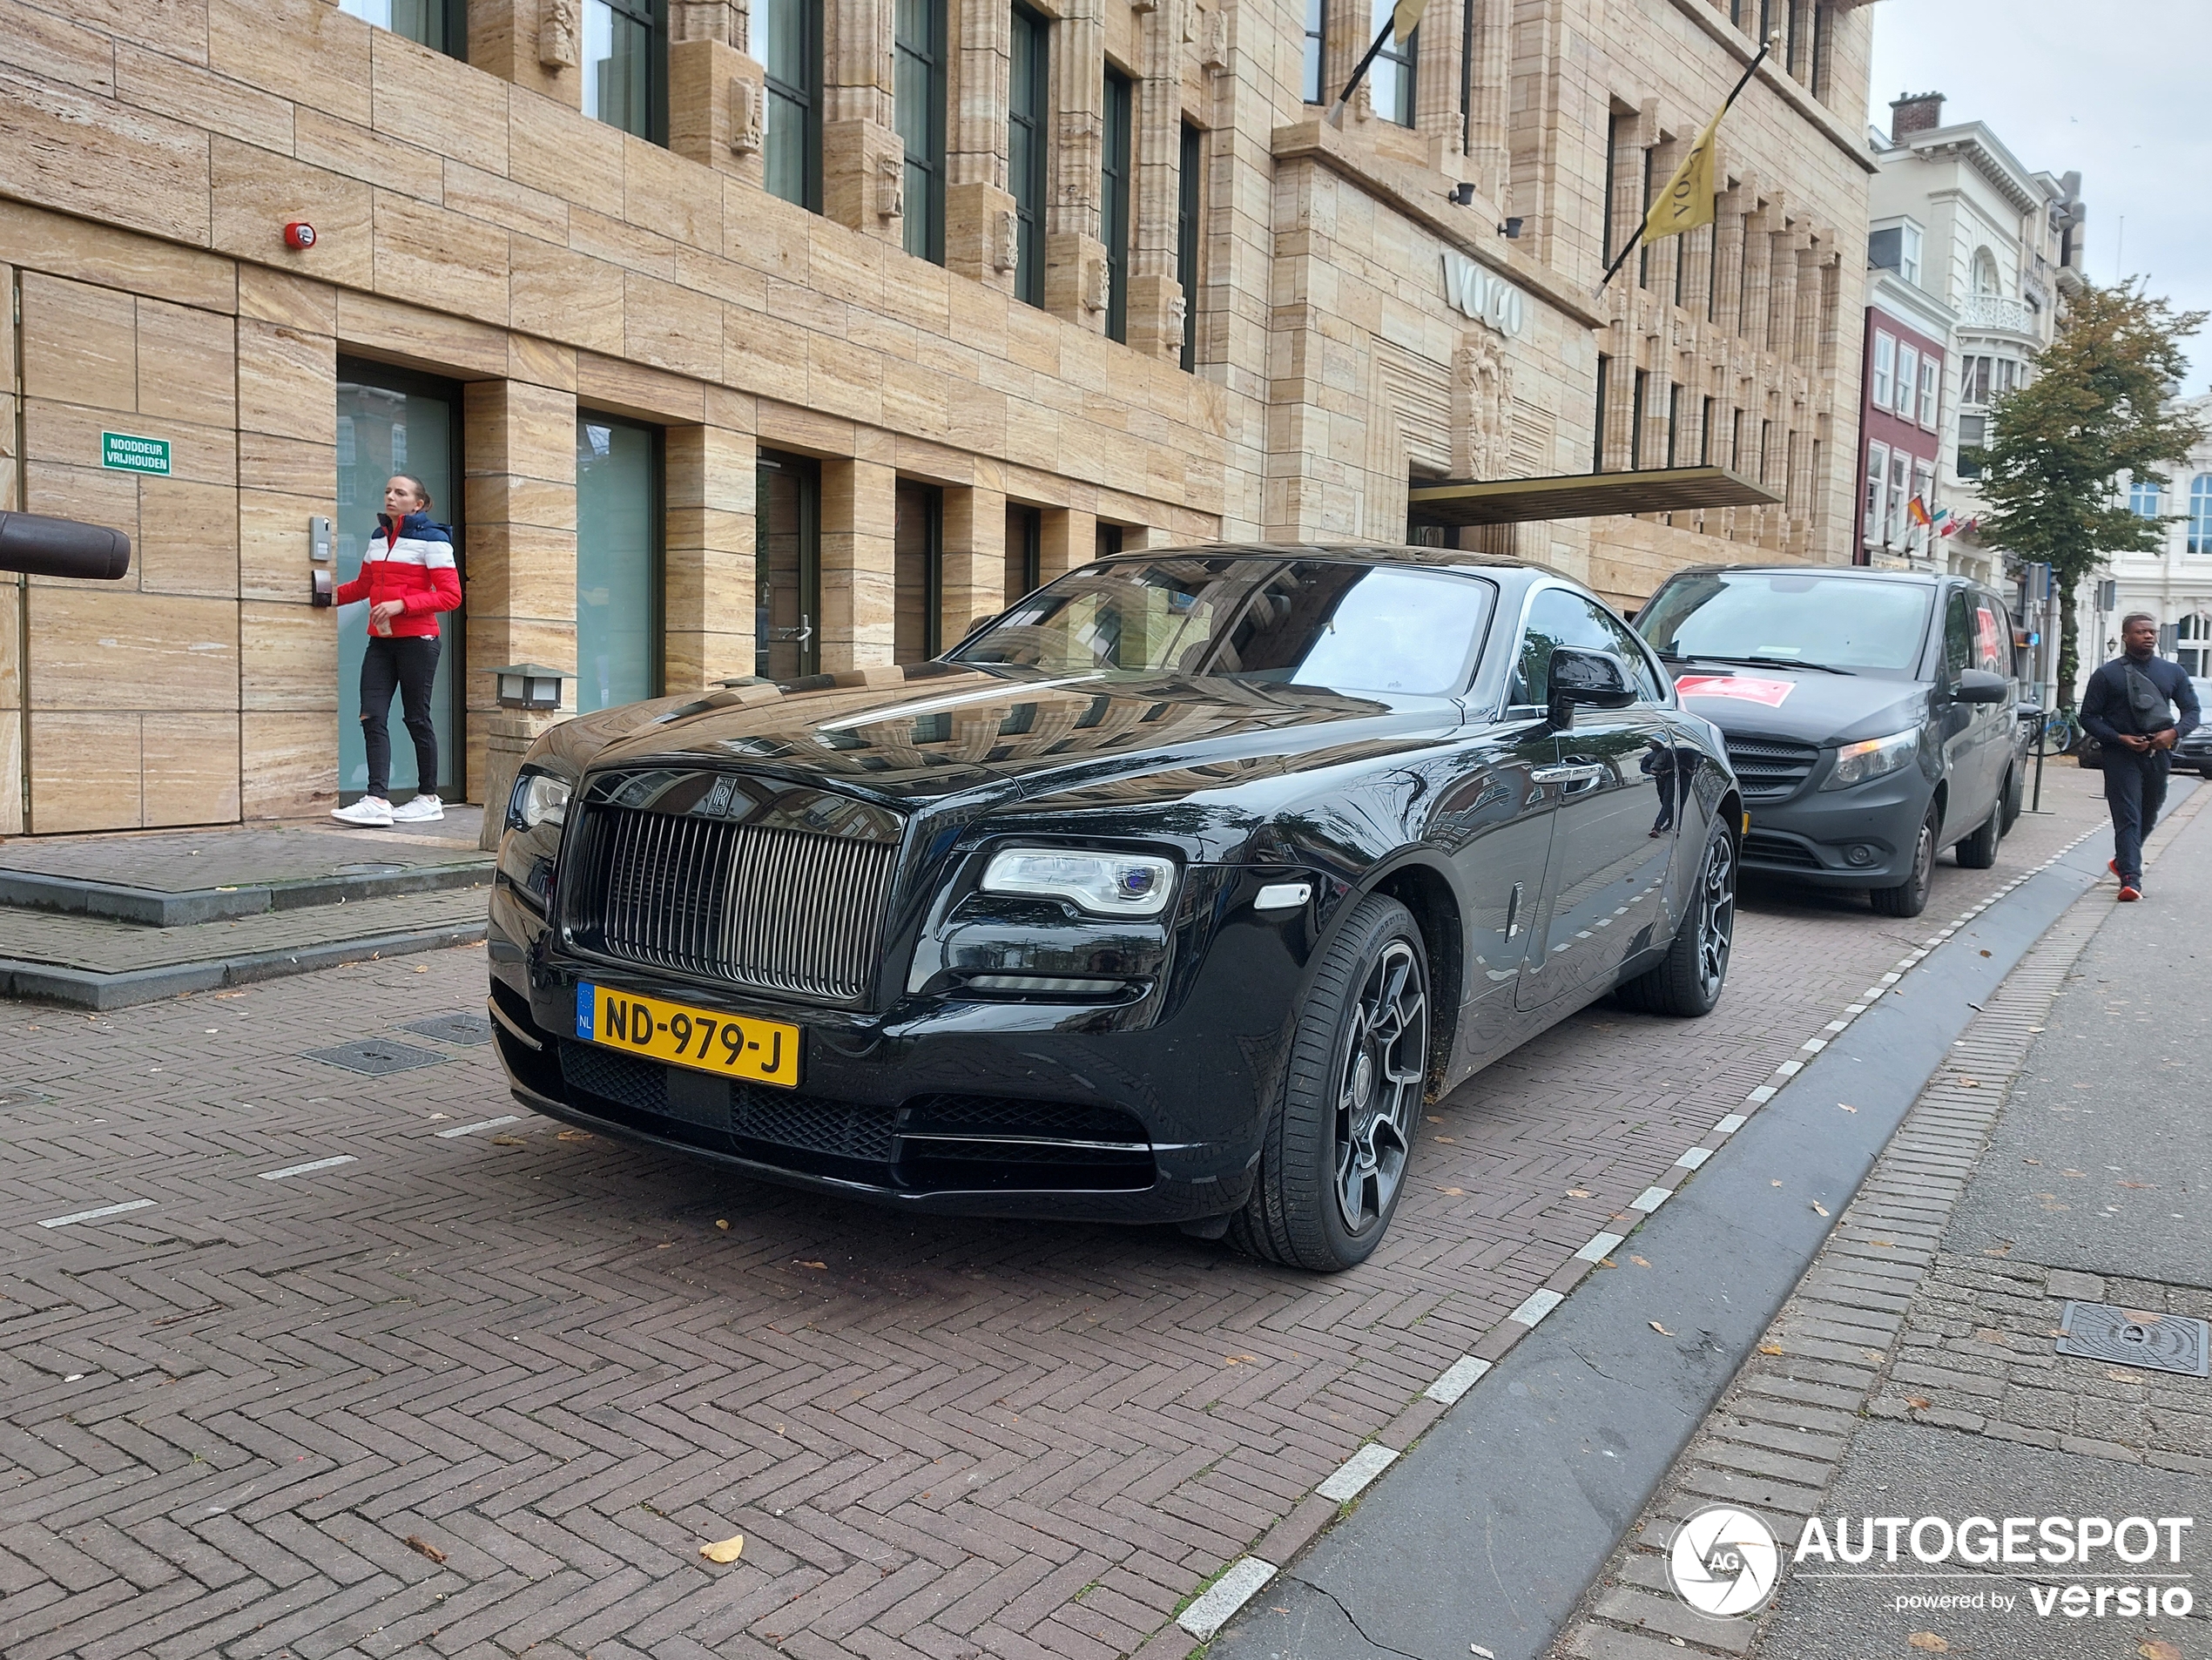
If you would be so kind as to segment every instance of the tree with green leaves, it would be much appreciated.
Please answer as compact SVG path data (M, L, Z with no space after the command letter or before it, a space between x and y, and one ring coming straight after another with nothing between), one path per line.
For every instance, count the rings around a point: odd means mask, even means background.
M2077 663L2075 590L2104 555L2157 549L2164 520L2137 516L2119 498L2118 476L2169 483L2160 464L2182 455L2204 435L2201 424L2174 402L2170 389L2188 368L2182 344L2206 321L2206 312L2175 312L2163 297L2149 297L2137 278L2107 288L2085 284L2070 297L2051 346L2034 359L2034 377L1993 403L1989 443L1962 449L1965 459L1982 464L1979 490L1991 507L1982 516L1979 536L2023 561L2050 563L2061 597L2060 654L2056 678L2060 705L2072 707Z

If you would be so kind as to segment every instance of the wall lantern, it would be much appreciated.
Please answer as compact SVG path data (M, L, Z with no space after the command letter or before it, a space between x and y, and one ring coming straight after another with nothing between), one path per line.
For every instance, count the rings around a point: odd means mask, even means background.
M520 664L490 670L496 680L497 702L502 708L543 711L560 708L562 701L562 684L568 671L536 664Z

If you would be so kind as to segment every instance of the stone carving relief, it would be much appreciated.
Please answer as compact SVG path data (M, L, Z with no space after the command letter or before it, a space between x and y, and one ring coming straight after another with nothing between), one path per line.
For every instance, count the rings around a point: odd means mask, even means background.
M995 270L1001 273L1015 270L1019 261L1019 214L1014 207L996 211L993 216L992 265Z
M760 84L745 77L733 78L731 85L732 123L730 141L732 151L739 154L759 153L764 146L765 90Z
M541 67L556 70L574 67L577 63L578 0L540 0L540 19L537 53Z
M1093 314L1103 313L1109 307L1109 269L1103 253L1086 253L1083 263L1082 302L1086 311Z
M1500 341L1484 332L1465 335L1453 360L1452 383L1453 471L1455 476L1480 480L1506 476L1509 469L1513 434L1513 369Z
M1210 75L1217 75L1226 71L1229 60L1229 20L1225 10L1217 8L1195 12L1197 53L1201 68Z
M876 211L879 217L887 220L901 217L903 213L903 154L891 151L878 157L876 167Z

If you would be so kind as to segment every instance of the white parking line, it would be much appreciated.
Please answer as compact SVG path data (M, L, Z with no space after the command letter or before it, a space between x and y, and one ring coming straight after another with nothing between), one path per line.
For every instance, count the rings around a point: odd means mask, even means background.
M259 1173L260 1180L275 1180L358 1161L354 1156L347 1155L333 1157Z
M56 1228L149 1207L157 1203L152 1199L141 1198L42 1220L37 1225L46 1228Z
M454 1138L518 1122L521 1115L507 1115L440 1130L435 1133L438 1138Z

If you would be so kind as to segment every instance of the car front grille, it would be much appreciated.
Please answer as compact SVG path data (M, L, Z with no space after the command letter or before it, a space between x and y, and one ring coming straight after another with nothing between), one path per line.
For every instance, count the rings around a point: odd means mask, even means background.
M694 813L650 811L601 801L586 806L566 909L578 944L597 954L681 975L827 1001L857 1002L870 990L879 962L897 843Z
M1725 739L1727 753L1747 802L1772 802L1791 796L1804 783L1818 760L1820 752L1816 746L1784 739L1727 735Z
M1820 861L1809 847L1794 839L1753 830L1745 836L1743 846L1743 855L1747 863L1814 869L1822 868Z
M893 1157L894 1109L849 1103L683 1071L590 1044L565 1040L561 1045L562 1074L571 1089L657 1121L652 1127L674 1137L723 1149L722 1137L871 1162L887 1162Z

